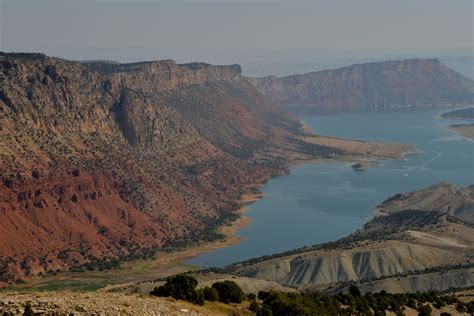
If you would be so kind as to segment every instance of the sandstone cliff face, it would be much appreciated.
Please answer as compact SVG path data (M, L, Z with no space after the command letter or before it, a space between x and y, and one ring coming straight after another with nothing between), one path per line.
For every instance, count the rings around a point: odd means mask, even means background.
M2 280L81 267L93 268L114 266L121 260L151 256L156 249L174 247L218 238L215 227L236 218L235 211L239 197L252 185L264 182L272 175L284 172L292 152L304 155L310 149L312 154L323 148L326 155L332 152L325 146L305 145L294 140L300 129L300 123L263 98L247 80L241 77L239 66L214 66L200 63L179 65L171 61L122 64L73 62L36 54L0 54L0 217L0 273Z
M440 63L438 59L415 59L411 60L380 62L361 64L336 69L289 76L280 78L272 77L250 79L256 87L262 94L290 111L305 113L346 111L370 111L404 107L419 107L440 106L462 104L472 104L474 97L474 82L464 77Z

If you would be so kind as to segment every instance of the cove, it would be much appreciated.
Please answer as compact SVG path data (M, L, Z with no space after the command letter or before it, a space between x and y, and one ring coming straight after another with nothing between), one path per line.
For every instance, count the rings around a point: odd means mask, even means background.
M243 238L240 243L208 253L203 253L186 261L187 264L221 267L231 263L253 258L338 239L358 229L373 216L372 208L385 199L397 193L416 190L443 181L465 186L474 184L474 142L458 135L443 127L452 124L458 124L469 121L440 118L439 115L451 109L405 110L368 113L343 113L320 116L306 116L301 118L315 133L329 136L354 139L397 142L410 144L423 152L419 154L409 155L405 161L383 160L380 167L372 167L364 172L356 172L350 167L351 163L331 162L304 164L293 167L288 175L273 178L260 189L266 194L264 198L251 204L246 215L252 219L249 225L238 231L237 235Z

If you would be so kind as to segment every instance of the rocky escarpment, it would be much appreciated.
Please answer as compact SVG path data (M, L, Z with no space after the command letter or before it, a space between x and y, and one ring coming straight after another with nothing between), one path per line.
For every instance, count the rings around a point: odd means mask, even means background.
M416 204L421 210L407 209L403 206L398 208L394 207L386 216L378 216L365 224L363 228L348 236L337 241L320 245L310 246L282 253L237 263L227 267L227 272L249 277L275 281L283 285L297 288L340 289L352 283L357 283L367 289L384 287L393 291L444 290L450 287L461 275L470 275L472 271L474 236L474 229L471 223L467 222L474 212L474 208L470 207L459 213L450 210L457 210L466 200L466 194L471 188L452 187L446 198L442 198L439 193L440 187L446 189L447 184L440 184L424 190L429 196L414 192L410 205L415 206L415 198L421 201ZM381 205L396 204L399 199L403 201L405 198L397 196L386 201ZM470 277L462 281L458 286L471 286L474 278ZM456 271L450 274L449 280L442 276L448 271ZM396 287L400 279L404 280L404 286Z
M179 65L172 61L123 64L100 62L79 63L37 54L2 54L0 58L0 219L0 277L4 280L74 269L106 269L117 265L120 261L152 256L157 249L174 249L188 244L219 238L214 228L238 217L235 213L241 195L273 175L285 172L291 156L336 156L343 151L306 143L297 137L300 133L300 123L263 98L245 78L240 77L240 66L215 66L199 63Z
M306 113L346 111L372 111L404 107L419 107L440 106L462 104L471 104L474 97L474 82L441 64L438 59L414 59L408 60L380 62L361 64L335 69L277 78L273 77L250 79L256 87L262 94L290 111Z

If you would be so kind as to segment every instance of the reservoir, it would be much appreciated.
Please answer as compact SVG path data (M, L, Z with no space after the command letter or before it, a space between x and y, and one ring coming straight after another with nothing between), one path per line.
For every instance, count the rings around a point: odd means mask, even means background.
M370 167L367 171L359 172L351 169L351 163L339 162L331 162L304 164L293 167L289 174L271 179L261 190L267 195L262 199L249 205L249 210L245 215L252 219L250 224L236 233L244 239L238 244L188 259L187 264L194 264L219 267L235 262L338 239L358 229L373 216L372 208L387 198L397 193L416 190L443 181L465 186L474 184L474 142L446 129L445 125L465 123L469 121L440 118L439 115L449 109L429 109L427 110L406 110L369 113L341 113L328 115L301 117L316 133L329 136L354 139L405 143L412 145L423 153L407 156L405 161L381 160L381 167Z

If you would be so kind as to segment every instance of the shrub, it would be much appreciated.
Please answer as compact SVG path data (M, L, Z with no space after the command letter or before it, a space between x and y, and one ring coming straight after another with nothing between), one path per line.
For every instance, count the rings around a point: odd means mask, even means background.
M192 303L198 305L204 305L205 298L204 297L204 291L201 289L198 290L192 291L188 300Z
M249 310L254 312L258 312L260 309L259 305L258 304L255 300L252 300L249 307Z
M25 307L24 310L24 311L23 315L28 316L32 316L36 315L32 308L31 303L28 302Z
M226 303L232 302L233 303L241 303L245 296L244 292L242 290L236 283L232 281L227 280L222 282L217 282L212 285L212 287L216 289L218 293L219 299L219 301Z
M415 309L417 308L417 303L415 299L413 298L409 298L406 304L409 307Z
M39 179L40 177L40 172L37 170L33 170L32 173L32 177L36 179Z
M465 312L466 310L466 309L462 303L460 301L458 304L457 302L456 309L457 311L461 313Z
M264 306L258 310L256 314L256 316L273 316L272 310L269 308L265 306Z
M253 293L251 293L247 294L248 301L249 300L256 300L257 296Z
M178 274L167 279L167 282L163 285L154 289L150 294L155 296L166 297L170 296L176 299L180 299L189 301L193 303L202 305L204 302L204 295L202 291L196 291L196 287L198 282L194 277L184 274Z
M474 301L470 301L472 302L467 303L467 309L468 313L473 314L474 314Z
M204 297L205 300L210 301L219 301L219 295L218 291L215 288L207 286L202 289L202 290Z
M428 305L424 305L419 308L418 309L418 315L421 316L431 316L432 314L432 308Z
M351 285L349 289L349 291L354 297L358 297L361 296L361 293L358 287L353 285Z

